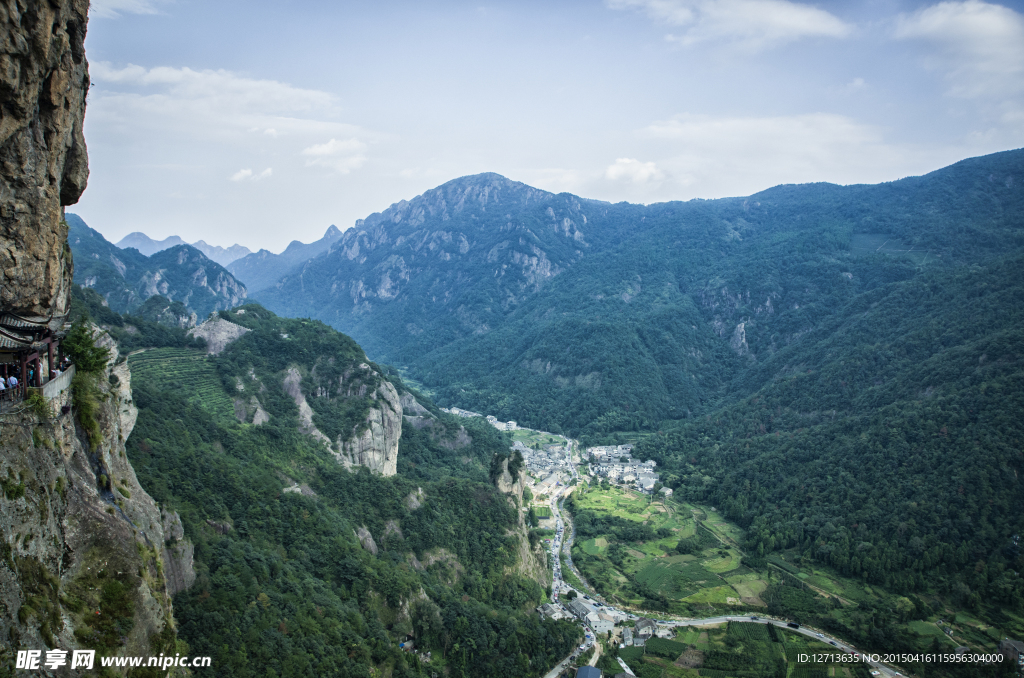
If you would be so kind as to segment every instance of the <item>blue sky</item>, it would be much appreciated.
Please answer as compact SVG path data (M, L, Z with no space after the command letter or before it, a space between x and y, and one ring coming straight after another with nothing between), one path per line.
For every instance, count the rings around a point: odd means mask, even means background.
M93 0L86 46L93 80L85 124L91 171L89 187L74 211L113 242L133 231L281 251L291 240L314 241L332 224L344 229L365 216L459 176L491 170L540 188L605 200L642 202L744 195L785 182L875 183L927 172L967 157L1024 146L1024 11L1018 3L861 1L808 3L779 0L575 0L563 2L264 2L260 0Z

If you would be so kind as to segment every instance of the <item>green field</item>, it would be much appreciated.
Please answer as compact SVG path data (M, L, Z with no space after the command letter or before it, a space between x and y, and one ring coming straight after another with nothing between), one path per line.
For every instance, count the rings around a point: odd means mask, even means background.
M227 421L234 419L234 408L232 400L224 391L220 378L202 350L173 348L157 348L130 355L128 361L133 378L162 389L172 389L185 396L189 401L199 405L219 419Z
M521 442L531 448L535 445L543 447L549 445L564 445L566 440L561 437L529 429L518 429L512 432L513 440Z
M545 504L540 506L535 506L533 507L535 515L540 519L544 519L551 518L553 514L551 508Z
M800 655L827 652L833 648L818 641L772 627L758 624L733 622L713 627L688 628L680 630L673 641L650 639L644 648L630 647L619 650L618 654L638 676L646 678L733 678L739 676L785 676L800 678L824 677L867 678L869 672L865 666L839 662L835 663L801 664Z
M764 606L759 597L769 584L741 563L741 553L734 545L743 537L739 528L721 519L712 511L669 500L652 501L646 496L613 487L606 489L594 486L577 493L576 508L650 527L656 538L639 541L621 541L609 533L580 540L574 547L574 560L585 576L602 594L624 604L640 606L651 590L669 601L671 611L684 612L692 605L727 605ZM686 554L678 552L679 540L695 540L697 550Z

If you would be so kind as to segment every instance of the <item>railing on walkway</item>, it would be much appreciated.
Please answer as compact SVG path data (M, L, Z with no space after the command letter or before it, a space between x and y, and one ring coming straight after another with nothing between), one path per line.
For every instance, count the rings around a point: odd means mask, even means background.
M0 412L6 411L11 408L22 402L24 395L24 389L20 386L5 389L0 392Z
M20 405L27 396L37 393L41 395L47 400L57 397L70 386L75 372L75 366L71 365L68 369L56 377L45 382L41 387L26 387L20 384L18 386L0 391L0 412L7 411Z
M69 368L58 376L45 382L41 387L27 387L27 395L38 393L48 400L59 396L70 384L75 372L75 366L71 365Z

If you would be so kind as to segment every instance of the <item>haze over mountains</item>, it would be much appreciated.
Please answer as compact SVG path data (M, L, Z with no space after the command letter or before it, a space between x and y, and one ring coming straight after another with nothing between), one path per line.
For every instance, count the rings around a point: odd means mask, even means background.
M897 292L922 276L949 276L964 266L986 266L1022 251L1024 152L1012 151L964 161L931 174L875 186L783 185L746 198L647 205L610 204L547 193L492 174L460 178L357 223L329 251L292 272L256 297L275 312L318 318L355 337L375 359L406 367L444 402L478 408L550 430L578 433L657 427L662 420L681 420L770 384L778 370L802 362L801 350L827 323L840 323L871 294ZM923 311L913 306L906 309L908 319Z
M133 232L121 239L115 246L123 249L128 248L135 248L144 255L149 256L172 247L188 243L177 236L172 236L160 241L153 240L143 233L139 232ZM251 253L248 248L237 244L227 248L210 245L202 240L190 244L202 252L210 259L224 266Z
M361 220L344 233L332 226L321 240L307 245L295 241L279 256L263 250L232 262L227 269L249 288L249 295L281 315L320 319L355 338L374 359L404 367L446 403L487 410L500 417L579 434L655 428L667 421L680 421L767 386L786 365L799 364L824 327L842 323L867 295L895 293L925 276L939 280L966 265L985 266L1022 250L1024 152L1011 151L963 161L930 174L875 186L798 185L776 187L747 198L637 205L612 204L538 190L492 173L462 177ZM927 319L921 307L910 307L907 318L939 323L941 315Z
M181 302L201 318L213 311L233 307L245 301L247 289L226 270L194 247L186 244L179 244L147 256L132 248L121 249L109 242L72 212L65 215L68 226L68 241L74 257L74 282L98 292L111 309L118 312L134 312L152 296L160 295L171 301Z
M252 292L271 286L293 268L327 251L341 236L341 231L332 224L321 239L308 244L302 243L296 240L292 241L282 253L276 254L264 249L240 258L227 265L229 271L245 284Z

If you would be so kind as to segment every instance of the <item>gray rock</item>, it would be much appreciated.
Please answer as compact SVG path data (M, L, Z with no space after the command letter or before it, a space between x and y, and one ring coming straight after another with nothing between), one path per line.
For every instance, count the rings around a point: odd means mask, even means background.
M218 316L214 316L188 332L189 336L199 337L206 340L208 353L214 355L218 354L232 342L250 331L246 328L223 319Z

